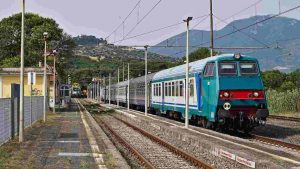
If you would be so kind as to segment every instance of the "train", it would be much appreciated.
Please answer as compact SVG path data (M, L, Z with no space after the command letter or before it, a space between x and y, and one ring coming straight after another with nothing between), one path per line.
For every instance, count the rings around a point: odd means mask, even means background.
M81 98L82 97L82 93L80 84L78 83L73 83L72 86L72 92L71 97L76 98Z
M189 94L189 105L188 118L190 122L198 126L212 129L241 131L247 133L257 126L266 123L266 120L269 115L268 107L258 61L257 59L249 56L238 54L223 54L189 63ZM171 68L147 75L147 85L145 86L145 76L132 79L129 82L129 95L128 92L128 81L121 82L110 86L101 86L101 100L105 102L112 101L110 102L116 104L118 99L120 106L126 106L129 100L130 107L136 109L141 110L145 108L145 87L148 89L147 110L154 114L163 115L175 119L183 120L185 117L185 102L186 64ZM119 87L119 95L116 93Z

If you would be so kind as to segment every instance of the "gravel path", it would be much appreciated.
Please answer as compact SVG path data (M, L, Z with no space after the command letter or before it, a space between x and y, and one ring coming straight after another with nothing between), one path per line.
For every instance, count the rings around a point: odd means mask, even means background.
M134 146L139 152L143 154L145 158L151 162L156 168L171 168L169 169L177 168L181 168L188 169L197 168L197 167L188 162L184 159L176 155L166 148L154 142L128 126L116 119L110 116L103 116L102 119L108 124L123 138L130 144Z

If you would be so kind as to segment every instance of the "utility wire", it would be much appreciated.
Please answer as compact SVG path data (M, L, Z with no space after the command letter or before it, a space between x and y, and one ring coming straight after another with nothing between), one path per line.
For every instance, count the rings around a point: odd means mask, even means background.
M136 8L142 0L139 0L134 7L130 12L125 18L114 30L115 31L113 31L105 38L107 39L108 38L122 26L122 24L126 23L125 22Z
M237 32L239 32L246 29L256 25L257 24L262 23L274 18L279 16L283 14L285 14L292 11L297 9L300 8L300 5L297 6L292 8L291 8L278 14L276 14L274 15L259 21L257 21L254 23L244 27L238 29L229 33L225 34L221 36L219 36L213 40L218 40L233 34ZM199 44L200 47L201 45L209 43L209 41Z
M141 22L155 9L162 1L163 0L159 0L146 14L146 15L143 16L131 30L126 34L124 38L125 38L132 33ZM115 43L114 41L113 43Z
M122 39L118 40L112 43L116 43L126 40L131 39L142 36L156 32L166 29L176 26L177 26L184 23L184 21L180 22L178 22L170 25L159 28L146 32L136 35ZM205 17L206 17L207 19L208 15L204 15L202 16L197 17L193 20L197 20L202 18ZM198 24L200 24L199 22Z
M245 35L251 39L252 39L261 44L267 48L269 48L269 46L265 43L264 43L256 38L253 37L244 32L240 31L239 32ZM219 18L215 15L213 15L215 18L224 23L228 25L228 21L227 23L226 21ZM235 26L233 25L229 25L232 27L233 27L233 28L238 30L239 29Z

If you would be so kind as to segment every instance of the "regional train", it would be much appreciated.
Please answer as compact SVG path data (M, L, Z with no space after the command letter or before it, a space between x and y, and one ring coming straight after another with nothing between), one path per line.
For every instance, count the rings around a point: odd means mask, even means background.
M246 132L251 131L254 127L265 123L269 113L262 79L258 62L255 58L238 54L223 54L216 56L207 58L190 63L189 82L189 109L188 118L193 124L208 128L223 130L230 130ZM147 75L148 101L147 108L150 112L176 119L185 119L185 85L186 81L185 68L186 64L175 67ZM127 105L128 100L131 108L140 109L144 109L145 105L145 76L132 79L130 79L129 86L129 99L128 96L128 83L127 81L109 86L104 86L101 90L102 96L102 101L108 102L110 97L111 103L116 103L118 98L120 105ZM117 95L117 89L119 86L119 95Z

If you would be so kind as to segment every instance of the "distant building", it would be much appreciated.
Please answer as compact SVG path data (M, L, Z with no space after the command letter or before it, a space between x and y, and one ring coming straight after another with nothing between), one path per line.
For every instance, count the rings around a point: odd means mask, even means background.
M0 98L10 98L11 96L11 84L15 83L16 84L20 84L20 68L0 68ZM25 68L24 73L24 96L30 96L30 85L28 85L27 74L29 72L36 72L36 83L33 87L33 91L32 91L34 96L42 96L43 94L44 89L43 84L43 68ZM48 92L50 96L53 91L53 78L52 69L49 67L47 71Z

